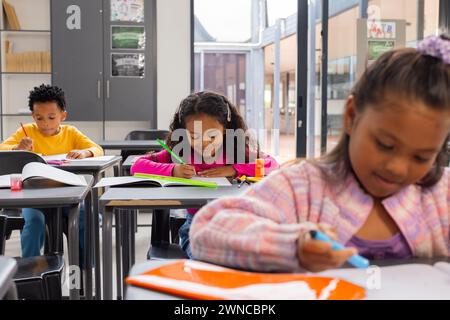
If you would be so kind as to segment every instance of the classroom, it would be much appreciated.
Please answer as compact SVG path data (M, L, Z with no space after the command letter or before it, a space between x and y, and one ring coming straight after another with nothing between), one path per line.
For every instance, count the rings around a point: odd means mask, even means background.
M171 300L178 314L214 318L212 308L183 304L183 300L450 300L450 64L450 0L2 0L0 25L0 303L13 300L30 301L116 300ZM277 303L253 304L225 311L270 316Z

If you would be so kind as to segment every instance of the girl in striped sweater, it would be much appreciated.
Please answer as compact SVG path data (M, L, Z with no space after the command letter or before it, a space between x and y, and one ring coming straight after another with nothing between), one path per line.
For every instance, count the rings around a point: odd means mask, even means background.
M351 256L357 252L370 259L403 259L413 257L431 257L450 256L450 172L448 168L447 146L450 128L450 42L447 37L432 37L423 41L417 49L398 49L385 54L367 69L346 101L343 136L335 149L323 158L304 162L279 171L238 198L220 199L203 208L195 217L190 232L192 250L194 258L228 266L261 271L320 271L341 266ZM320 229L348 247L344 250L333 251L330 244L311 239L309 230Z

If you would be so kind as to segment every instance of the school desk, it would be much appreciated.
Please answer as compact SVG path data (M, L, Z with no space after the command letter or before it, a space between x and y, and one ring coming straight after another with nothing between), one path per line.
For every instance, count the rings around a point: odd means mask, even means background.
M0 300L2 300L6 295L17 298L17 293L16 295L13 279L17 271L17 264L15 259L3 256L0 256Z
M92 219L91 206L91 188L93 184L93 177L88 175L83 175L87 183L87 186L69 186L45 179L32 179L24 182L22 191L18 192L13 192L8 189L0 189L0 208L37 208L37 209L70 207L69 211L68 236L68 245L69 265L79 265L79 214L81 202L85 201L86 227L85 240L87 240L88 231L91 227L88 222ZM70 289L70 299L79 299L79 289ZM85 241L86 254L89 260L89 253L92 251L91 242ZM61 241L57 240L55 245L59 246ZM56 232L58 236L63 232ZM91 265L90 260L88 262L87 266ZM62 248L57 248L57 250L62 250Z
M142 188L109 188L100 198L99 203L99 207L103 214L103 240L102 244L103 262L103 287L104 299L108 300L112 299L112 283L113 279L112 268L112 222L113 214L115 209L124 209L115 211L115 217L116 221L120 221L120 214L129 214L130 210L147 209L158 209L199 208L211 201L225 196L236 197L247 189L247 187L239 188L235 185L227 187L212 188L190 187ZM121 246L116 245L117 282L118 298L122 298L122 290L123 276L120 268L121 264L120 260L122 255L128 254L126 245L122 248L124 252L121 253ZM116 228L116 241L121 244L120 235Z
M158 151L162 149L161 145L155 140L103 140L101 141L97 141L97 144L101 146L103 149L108 150L145 151Z
M144 155L131 155L127 157L127 159L123 162L122 167L122 171L124 176L126 175L130 175L130 170L136 158L143 156Z
M109 160L94 161L95 158L90 158L86 161L82 160L64 163L65 164L54 166L63 170L78 174L85 174L92 175L94 178L93 185L100 181L107 169L114 168L114 176L120 175L122 171L121 164L122 156L115 156ZM98 200L100 189L92 189L92 195L93 199L92 220L87 221L89 226L93 226L90 228L86 228L86 230L92 230L93 232L88 233L87 241L93 244L95 259L95 261L100 261L99 220ZM100 299L101 295L101 278L100 274L101 272L99 264L95 264L95 286L96 290L95 295L96 299ZM86 276L86 299L92 299L92 272L88 268ZM86 254L92 255L92 251Z
M126 300L178 300L183 298L172 295L138 287L137 286L127 285L126 294ZM399 260L387 260L371 261L371 265L376 265L380 267L395 266L410 264L421 264L432 265L439 262L450 262L450 258L445 258L423 259L415 258L417 259ZM169 260L162 261L160 260L151 260L137 264L130 270L130 275L138 275L146 271L174 262ZM380 290L367 290L367 299L372 300L383 299L383 286L381 286ZM335 273L345 269L344 267L337 270L332 270L323 274L333 276L333 274L338 275L340 274ZM402 299L402 295L399 291L398 296L394 299ZM422 274L417 277L426 277L426 275ZM421 292L417 292L417 296L420 297ZM432 292L434 288L427 289ZM450 299L450 297L442 297L445 299ZM388 293L392 296L391 292ZM450 281L448 285L450 286Z

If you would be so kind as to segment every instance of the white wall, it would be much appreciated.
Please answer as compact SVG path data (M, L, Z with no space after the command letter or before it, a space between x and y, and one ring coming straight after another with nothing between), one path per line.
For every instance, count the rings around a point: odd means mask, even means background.
M157 97L158 129L167 129L169 125L174 113L180 102L184 98L190 93L190 1L186 0L157 0L157 60L158 71L157 82Z

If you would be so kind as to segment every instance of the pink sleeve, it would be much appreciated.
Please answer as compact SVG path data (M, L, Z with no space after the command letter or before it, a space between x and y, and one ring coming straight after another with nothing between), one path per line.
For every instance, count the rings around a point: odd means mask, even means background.
M236 170L237 174L238 177L244 175L251 177L255 177L255 164L249 163L251 164L236 164L232 165L235 170ZM279 165L275 159L269 155L264 155L263 158L265 162L264 164L265 172L264 172L266 176L271 172L274 170L279 168Z
M190 231L191 247L194 258L227 266L259 271L304 271L300 266L297 254L299 237L311 228L310 223L299 223L297 208L296 193L290 180L283 172L278 172L262 182L255 185L242 196L234 198L224 198L214 201L200 210L195 216ZM304 181L302 186L295 186L306 190L308 181Z
M156 153L144 156L137 159L132 166L130 171L132 176L136 173L156 174L157 175L172 176L172 172L176 164L170 162L170 155L167 151L163 150L163 151Z

